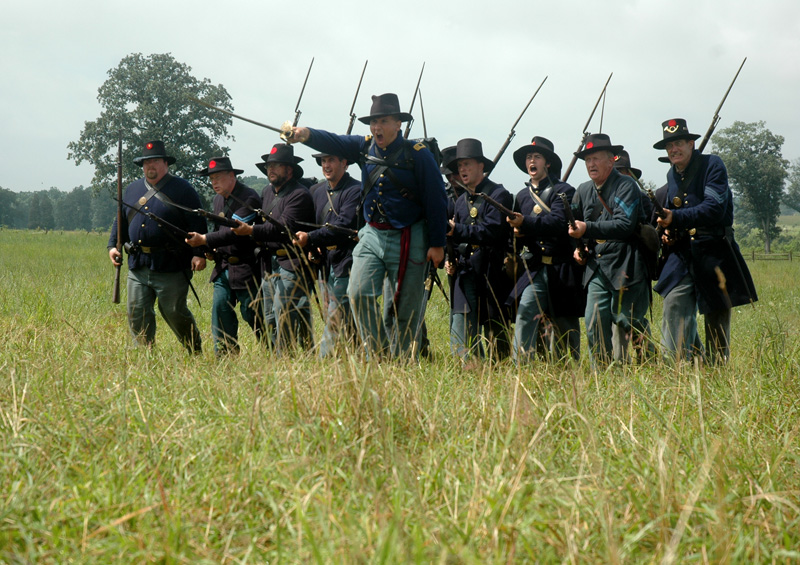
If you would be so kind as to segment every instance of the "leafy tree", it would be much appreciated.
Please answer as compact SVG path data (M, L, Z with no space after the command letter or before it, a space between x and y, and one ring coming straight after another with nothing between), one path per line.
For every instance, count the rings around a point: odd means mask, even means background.
M16 225L17 207L17 195L11 190L0 187L0 226L14 227Z
M40 220L39 227L48 231L55 228L54 210L52 201L45 191L41 193L40 200Z
M729 127L718 132L714 140L714 146L726 165L732 190L739 195L742 208L747 210L749 218L763 235L765 252L769 253L771 240L780 235L780 229L777 224L784 184L787 174L788 161L783 159L781 151L784 140L783 136L773 134L765 125L763 121L748 123L736 121Z
M190 96L231 111L230 96L222 85L214 85L207 79L198 80L190 74L192 68L177 61L169 54L155 54L148 56L137 53L124 57L117 67L108 71L109 77L98 90L98 100L102 108L100 116L96 120L86 122L79 139L68 144L68 158L79 164L86 160L96 168L91 187L95 193L104 190L114 195L116 191L118 141L121 135L123 144L123 184L142 176L141 168L133 163L133 158L141 154L145 142L159 138L164 141L169 154L178 160L171 168L180 176L190 178L193 172L203 167L212 156L228 153L229 149L218 145L219 139L230 139L227 130L232 121L229 116L191 102Z
M28 210L29 210L28 223L28 229L38 229L42 226L41 217L41 198L39 192L33 194Z
M91 202L92 194L91 189L79 186L63 196L61 203L56 209L56 226L62 229L69 230L84 230L88 231L92 229L91 216Z
M800 213L800 157L791 163L788 175L788 185L787 190L783 196L782 203L786 206Z

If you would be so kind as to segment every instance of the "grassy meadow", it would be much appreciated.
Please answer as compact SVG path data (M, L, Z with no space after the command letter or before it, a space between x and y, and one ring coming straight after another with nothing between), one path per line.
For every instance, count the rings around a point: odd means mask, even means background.
M727 367L614 366L594 375L586 362L569 366L541 364L519 368L508 362L467 372L448 355L447 306L438 291L430 305L428 319L435 357L418 365L364 362L358 349L323 363L310 354L274 359L259 348L247 326L240 329L243 351L238 357L217 361L211 348L209 269L194 278L204 308L190 302L204 336L204 353L197 358L186 355L160 317L154 350L131 348L123 304L111 304L113 272L105 250L107 234L0 231L0 563L66 563L157 562L180 563L472 563L800 562L800 262L761 261L750 265L761 298L756 307L738 307L732 316L733 358ZM656 334L660 323L660 302L654 304Z

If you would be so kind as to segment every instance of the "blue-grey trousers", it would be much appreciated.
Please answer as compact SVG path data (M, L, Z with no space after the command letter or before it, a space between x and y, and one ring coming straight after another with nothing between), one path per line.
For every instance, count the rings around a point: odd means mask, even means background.
M155 341L156 327L154 306L157 301L159 311L182 345L190 351L199 353L201 349L201 338L196 322L187 304L187 295L192 274L190 270L166 273L153 271L146 267L129 270L127 282L127 311L130 330L135 344L153 345Z
M348 288L348 294L361 341L368 355L390 355L401 358L410 358L411 352L419 349L414 346L421 310L421 302L424 297L424 282L428 244L427 228L423 220L411 225L409 255L398 304L393 302L393 294L396 289L400 264L401 230L379 230L367 224L359 232L359 241L353 252L353 261ZM378 300L382 295L384 301L385 315ZM387 288L391 291L384 294L384 278L388 281Z

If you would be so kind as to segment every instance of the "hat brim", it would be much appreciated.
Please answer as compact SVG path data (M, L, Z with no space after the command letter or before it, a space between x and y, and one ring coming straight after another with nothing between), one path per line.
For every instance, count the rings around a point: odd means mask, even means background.
M640 169L631 167L629 166L622 166L618 167L614 167L619 170L626 169L630 171L635 175L637 179L641 179L642 172Z
M348 166L350 163L344 156L327 153L317 153L310 156L314 158L318 166L321 166L321 159L324 157L336 157L342 160L347 161Z
M237 169L224 169L213 171L213 173L209 172L208 167L200 170L195 173L198 176L202 176L207 177L214 173L225 172L232 172L236 175L242 174L245 170Z
M154 155L150 156L143 156L135 157L133 160L134 163L140 166L143 166L143 161L151 159L165 159L168 165L172 165L176 162L175 158L171 156L161 155Z
M557 175L560 173L562 166L562 162L559 156L545 147L528 144L517 149L513 154L513 159L518 168L523 172L528 173L525 161L528 153L541 153L550 163L550 167L549 171Z
M668 138L663 139L654 144L653 147L660 150L662 149L666 149L666 145L668 142L683 139L692 140L696 140L702 137L698 134L694 134L688 133L689 134L684 134L672 136Z
M484 165L484 175L489 173L495 168L495 163L484 156L464 157L454 157L447 163L441 164L452 173L450 174L458 174L457 162L460 160L469 159L474 159L483 163Z
M304 172L302 168L298 164L294 163L288 163L276 161L271 162L276 163L287 165L292 167L293 171L293 179L298 180L303 177ZM266 176L268 176L267 167L269 163L265 162L261 162L255 164L258 169Z
M401 122L405 122L412 121L413 119L410 113L404 112L398 113L383 113L375 114L367 116L359 117L358 120L364 124L369 125L372 119L375 119L388 116L396 116Z
M583 160L587 156L593 153L600 151L606 151L610 152L615 155L624 149L624 145L611 145L607 146L595 146L589 149L585 149L581 151L573 153L574 155Z

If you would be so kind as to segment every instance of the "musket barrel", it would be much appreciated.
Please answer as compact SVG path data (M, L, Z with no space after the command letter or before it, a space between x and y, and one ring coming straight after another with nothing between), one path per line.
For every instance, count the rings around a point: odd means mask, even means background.
M360 89L368 62L368 60L366 60L359 80L352 104L350 110L349 115L350 117L348 127L345 134L349 135L352 131L352 130L356 116L354 110Z
M580 151L589 133L587 130L597 108L603 98L609 83L613 75L613 71L609 76L584 126L581 141L575 153L580 152ZM572 159L562 178L562 182L566 182L574 167L577 161L577 155L573 155Z
M705 134L698 148L699 152L703 152L713 133L720 120L719 112L722 108L724 104L746 61L748 57L745 57L737 71L731 83L725 93L713 116L711 124Z
M504 153L516 134L515 129L543 85L548 78L546 75L545 77L531 97L514 123L511 128L510 133L493 160L495 166Z
M122 223L123 219L122 200L122 135L120 131L118 145L117 174L117 198L118 202L117 209L117 233L116 248L121 254L123 246ZM116 304L120 303L120 288L121 266L122 256L120 256L120 264L115 267L115 276L112 294L112 303Z

